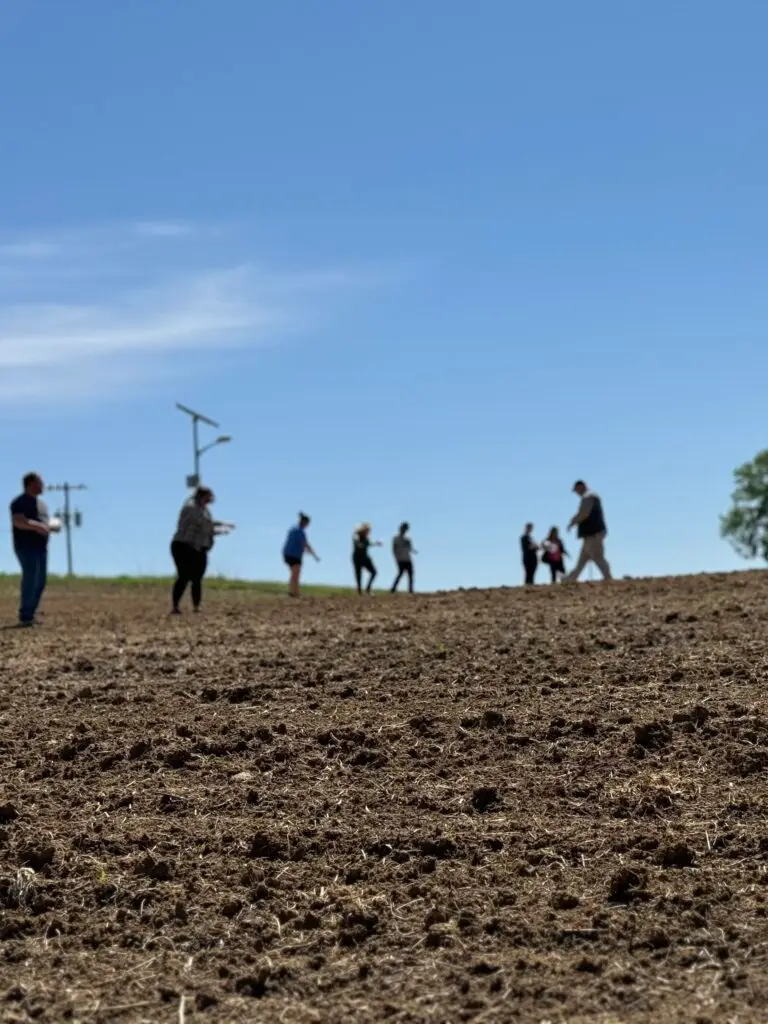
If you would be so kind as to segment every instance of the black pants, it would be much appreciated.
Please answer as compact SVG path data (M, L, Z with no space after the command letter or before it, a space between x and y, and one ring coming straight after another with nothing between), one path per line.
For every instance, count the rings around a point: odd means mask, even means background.
M177 579L174 584L172 594L173 608L178 610L180 602L188 584L191 584L191 593L193 606L198 609L202 595L202 580L205 574L207 566L207 553L203 551L198 551L186 543L174 541L171 546L171 553L177 570Z
M562 559L555 562L548 562L551 574L551 582L555 584L558 580L558 575L565 575L564 563Z
M362 593L362 574L364 570L369 573L369 577L366 588L367 593L371 591L374 580L377 574L375 566L368 555L363 558L353 558L353 563L358 593Z
M404 574L408 576L408 588L410 593L413 593L414 574L412 561L398 562L398 572L390 592L394 593L397 589L400 581Z
M525 573L525 585L534 585L535 577L538 565L538 558L534 555L531 557L526 557L523 562Z

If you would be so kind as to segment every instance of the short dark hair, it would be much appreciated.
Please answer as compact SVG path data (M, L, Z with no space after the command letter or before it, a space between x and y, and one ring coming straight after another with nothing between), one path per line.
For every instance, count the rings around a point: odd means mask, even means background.
M198 503L207 498L212 501L214 497L213 491L209 487L203 486L198 486L195 491L194 496L194 500Z
M310 517L304 512L299 512L299 522L308 526L311 521Z
M527 522L525 525L525 529L528 530L532 530L534 524L531 522Z
M41 479L40 474L36 472L29 472L24 475L22 480L24 489L28 488L32 483Z
M400 532L403 533L407 532L409 529L409 523L407 522L403 522L400 526Z
M574 492L577 488L581 487L586 488L586 484L583 480L579 479L574 483L573 488Z

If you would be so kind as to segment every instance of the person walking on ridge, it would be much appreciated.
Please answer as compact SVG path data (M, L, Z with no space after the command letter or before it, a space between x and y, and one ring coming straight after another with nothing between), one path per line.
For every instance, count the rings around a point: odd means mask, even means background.
M23 478L23 492L10 503L14 550L21 568L20 601L18 626L23 627L35 626L35 618L47 581L47 553L50 533L59 532L56 522L50 520L47 507L41 496L44 490L44 482L39 474L30 471Z
M574 485L573 490L581 499L578 511L569 523L568 530L577 527L577 535L582 541L582 547L577 561L573 569L565 578L565 582L575 582L589 562L594 561L605 580L612 580L611 568L604 555L604 542L608 532L601 499L595 492L590 490L584 481L578 480Z
M522 552L522 559L525 575L525 585L530 586L534 584L536 571L538 566L538 546L533 538L532 533L534 527L532 523L527 523L523 534L520 539Z
M417 553L413 547L411 540L408 536L409 524L405 522L400 525L399 530L393 539L392 546L393 555L398 568L398 572L390 592L395 594L403 574L407 575L409 594L414 592L414 573L412 556Z
M353 535L353 553L352 558L358 594L363 594L362 581L363 570L368 572L369 576L365 590L367 594L371 594L372 586L377 574L377 570L369 555L370 546L379 547L383 546L380 541L371 541L370 536L372 527L370 523L365 522L357 526Z
M310 517L304 513L300 513L297 526L296 524L288 531L283 548L283 558L290 571L289 594L290 598L298 598L303 556L306 551L319 563L320 559L313 549L306 536L306 530L310 523Z

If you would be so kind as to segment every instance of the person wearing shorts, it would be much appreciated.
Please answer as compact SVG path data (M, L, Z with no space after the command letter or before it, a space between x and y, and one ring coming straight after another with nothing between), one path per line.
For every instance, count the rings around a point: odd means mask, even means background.
M298 598L301 571L304 553L307 552L319 562L320 560L307 539L306 530L310 523L310 517L303 513L299 515L298 523L289 529L283 548L283 558L290 571L289 590L289 597Z

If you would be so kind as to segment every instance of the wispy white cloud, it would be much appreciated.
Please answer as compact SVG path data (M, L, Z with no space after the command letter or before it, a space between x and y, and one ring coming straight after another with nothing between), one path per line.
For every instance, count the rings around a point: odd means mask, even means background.
M192 224L180 221L142 221L131 225L129 229L139 236L149 238L176 238L193 235L195 229Z
M33 260L47 259L57 254L60 250L58 245L49 241L33 239L27 239L22 241L0 244L0 261Z
M131 221L58 229L42 235L38 233L0 238L0 267L30 260L43 260L58 256L86 263L90 259L101 259L106 255L118 253L139 246L199 237L215 234L215 229L209 226L204 227L184 220L148 220L144 221ZM62 262L61 270L68 270L67 266Z
M67 272L72 268L71 246L57 237L50 250L30 240L0 245L0 256L14 266L28 268L17 283L0 275L0 397L6 402L16 399L53 398L83 400L162 375L169 354L268 344L281 330L298 326L310 305L315 309L317 297L344 289L355 282L349 275L330 271L276 273L248 264L213 269L203 264L181 269L164 260L154 265L151 253L155 238L174 237L176 223L148 222L120 230L135 236L146 250L141 252L141 280L137 284L136 267L119 244L119 233L112 229L91 232L91 238L109 250L112 273L72 279ZM64 271L54 288L48 267L51 262ZM70 242L75 236L82 248L85 233L71 233ZM35 276L36 260L43 260L39 276ZM211 257L208 245L203 255Z
M162 287L114 296L99 304L61 304L29 303L0 308L0 370L40 367L52 368L76 360L108 357L112 354L152 352L210 344L213 335L219 345L238 332L249 330L249 338L256 340L260 331L279 323L279 314L262 301L248 296L248 270L203 273Z

